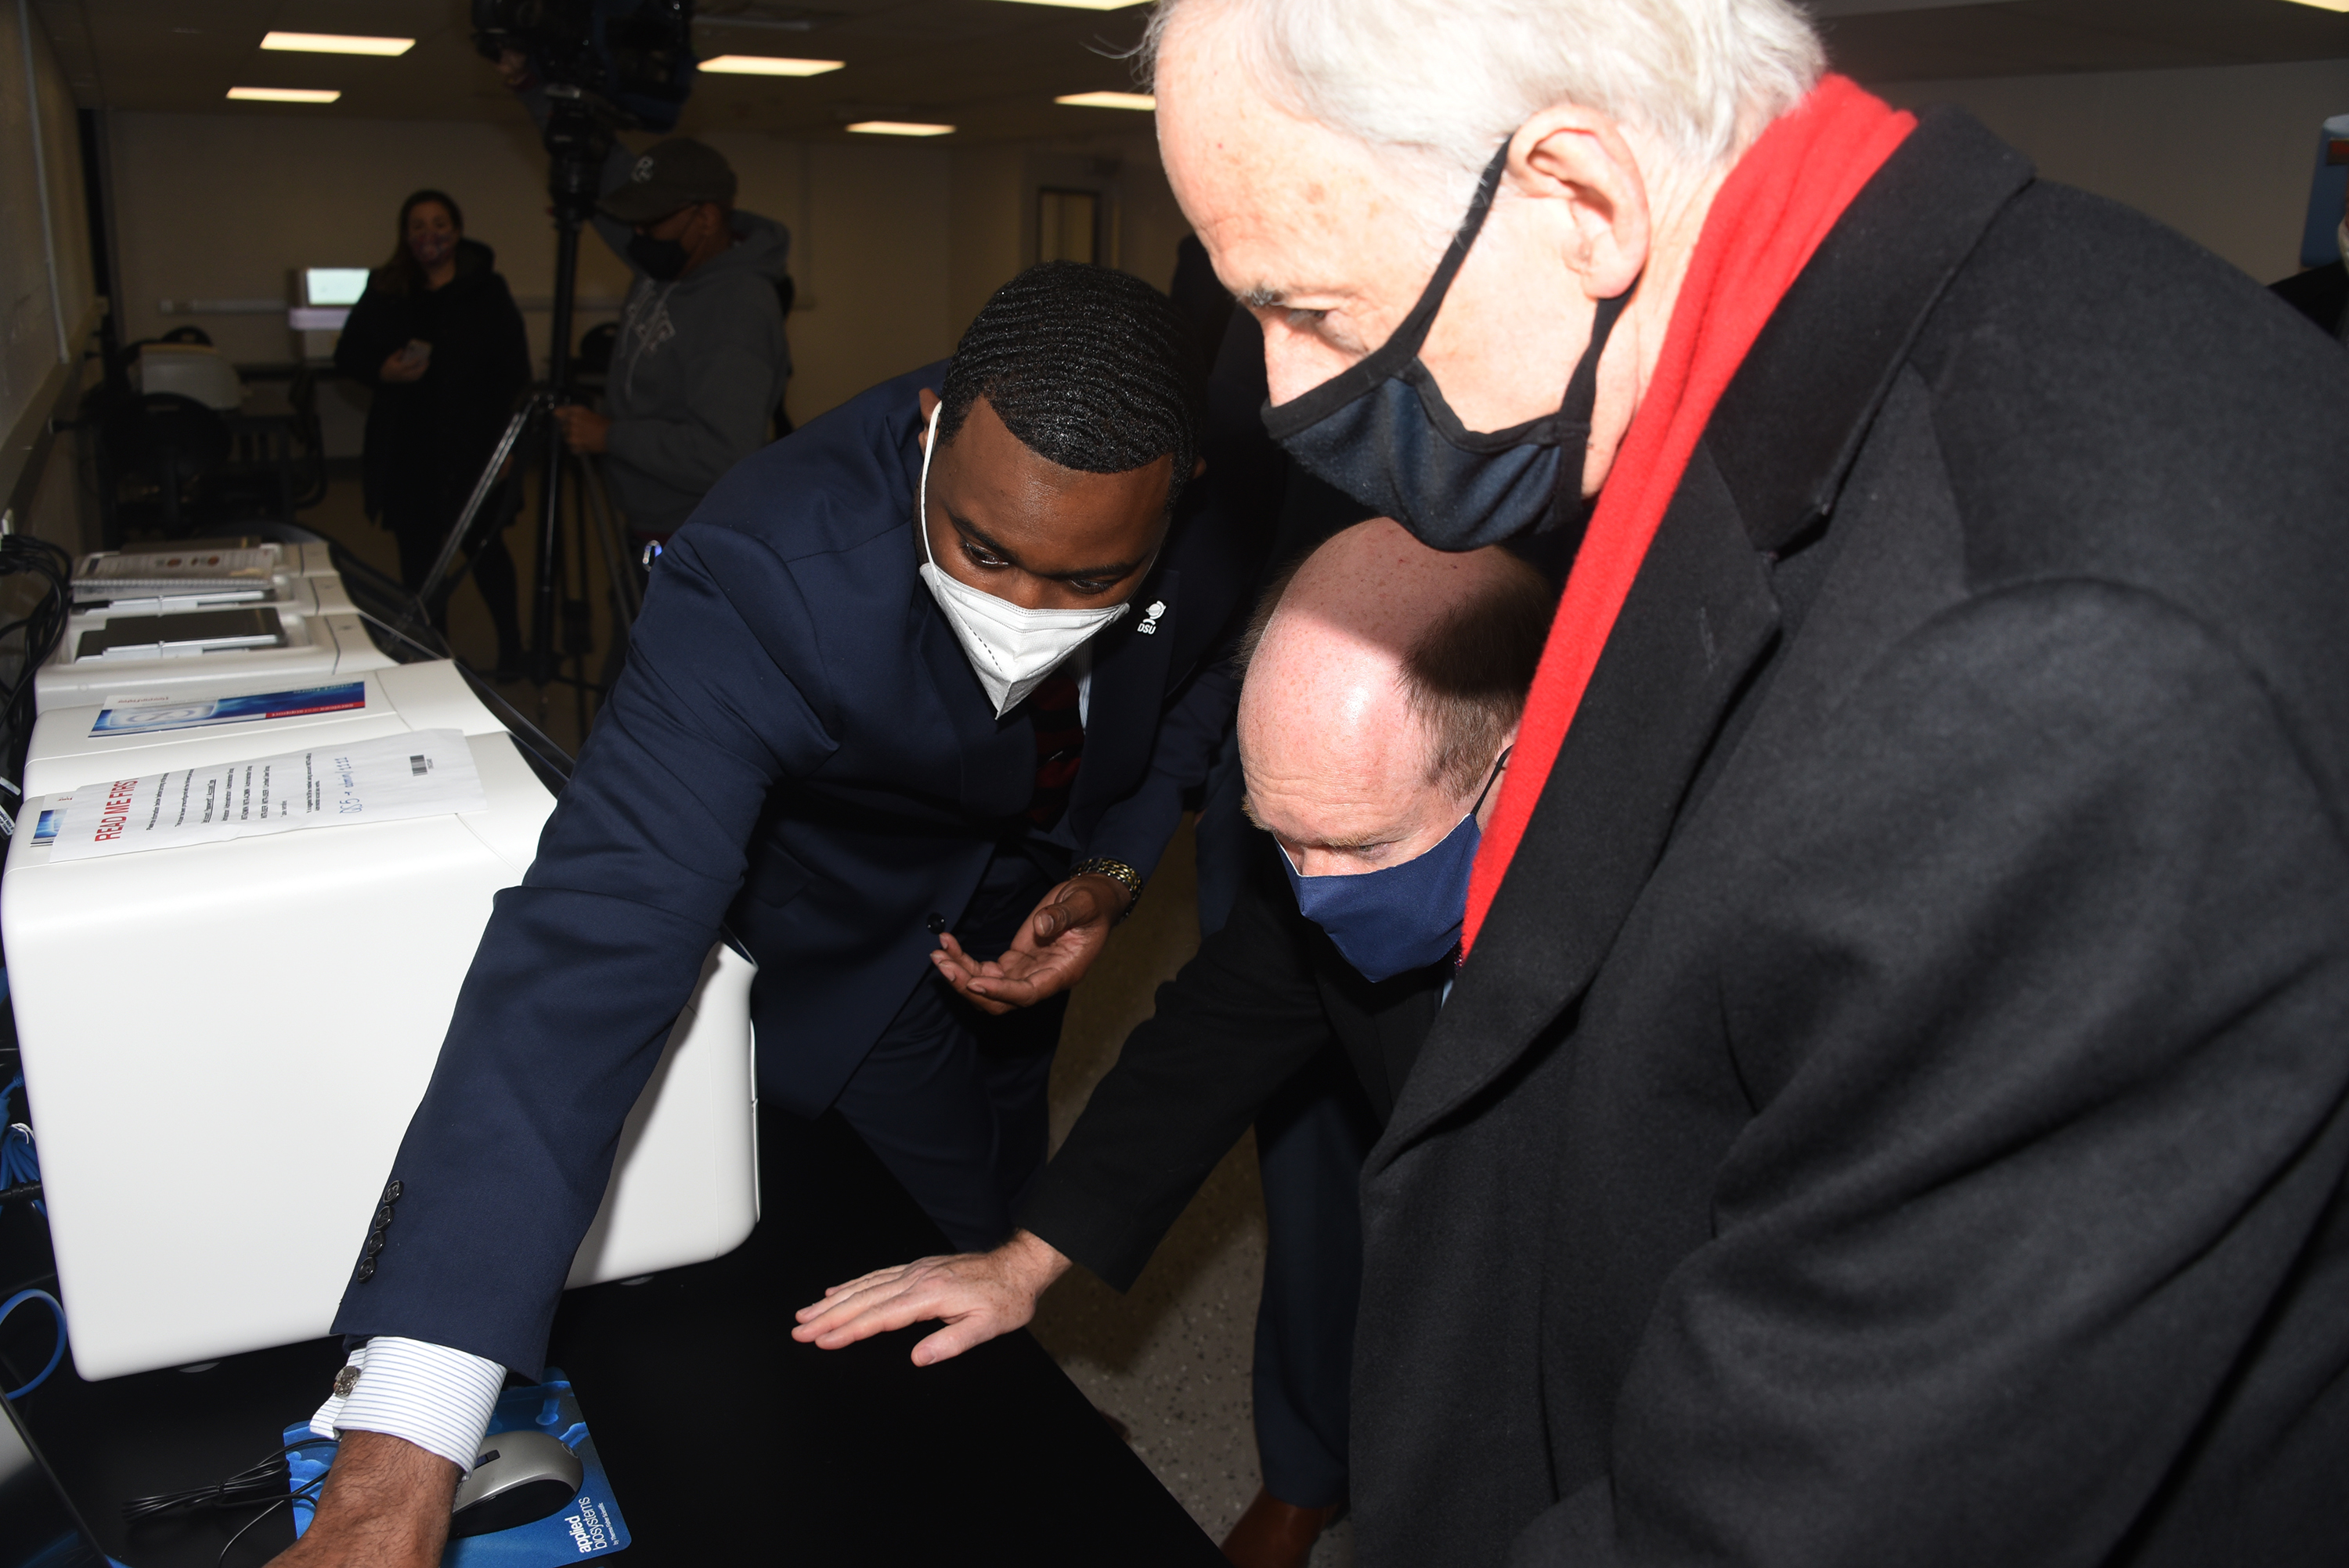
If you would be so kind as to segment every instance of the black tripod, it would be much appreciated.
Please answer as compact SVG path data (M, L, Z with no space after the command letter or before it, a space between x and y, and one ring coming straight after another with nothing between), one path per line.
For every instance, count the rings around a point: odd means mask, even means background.
M549 186L558 231L547 391L535 394L517 411L488 460L417 596L419 611L436 619L462 574L454 559L526 434L535 433L545 443L530 638L530 678L540 690L543 717L547 686L559 680L574 686L585 734L586 692L604 693L615 676L637 603L638 581L626 553L606 490L584 459L568 452L554 428L552 409L571 400L572 349L580 232L595 212L604 163L611 149L616 110L577 87L549 85L551 111L542 136L551 160ZM615 632L600 680L585 680L583 661L591 643L585 591L586 535L592 529L604 561L612 595ZM566 488L572 495L574 552L566 553L562 525ZM571 553L575 553L580 592L567 593ZM559 671L564 658L574 662L569 676Z
M558 401L550 391L532 394L514 413L477 478L471 493L412 601L409 615L437 626L471 562L458 561L459 552L495 495L510 461L534 439L546 443L547 502L543 508L533 631L537 635L531 677L539 689L542 721L548 685L569 684L576 695L580 734L588 727L587 695L607 693L624 660L627 634L640 603L639 579L600 472L589 459L564 451L551 415ZM595 680L586 679L584 662L593 645L587 597L586 562L591 534L605 573L614 630L601 672ZM568 500L570 529L564 530L562 503Z
M568 401L580 231L595 213L603 167L614 141L607 113L599 113L600 102L575 87L550 85L546 93L553 108L542 137L551 159L550 185L558 232L548 385L556 403ZM567 457L560 440L548 440L543 473L539 547L532 626L531 671L533 683L543 688L554 676L561 497Z

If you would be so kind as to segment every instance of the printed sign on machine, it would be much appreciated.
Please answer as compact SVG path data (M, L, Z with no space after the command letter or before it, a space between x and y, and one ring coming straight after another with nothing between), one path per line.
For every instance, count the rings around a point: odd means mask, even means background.
M487 802L471 750L459 729L435 729L317 747L276 756L180 769L86 787L42 810L36 841L52 841L55 862L295 830L486 810Z

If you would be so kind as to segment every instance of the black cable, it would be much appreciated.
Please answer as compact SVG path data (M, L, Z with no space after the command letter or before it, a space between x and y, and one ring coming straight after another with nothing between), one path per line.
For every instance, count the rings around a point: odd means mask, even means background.
M478 695L502 711L517 742L566 781L574 770L576 760L516 709L486 679L459 658L450 659ZM362 608L358 612L362 618L399 640L434 658L451 656L436 653L393 625Z
M287 1507L299 1501L304 1501L304 1494L324 1485L323 1476L299 1489L282 1496L236 1531L224 1544L216 1561L216 1568L225 1563L230 1552L246 1533L282 1507ZM307 1499L315 1505L317 1499L314 1496Z
M64 634L71 605L72 557L60 547L24 533L0 535L0 578L24 574L39 578L39 597L32 612L0 632L0 639L22 634L22 660L14 681L0 681L0 723L5 729L5 751L0 751L0 766L10 779L19 779L35 715L35 693L37 672L53 655Z
M120 1508L125 1522L134 1522L183 1509L241 1507L285 1497L283 1487L290 1473L289 1456L305 1449L330 1445L335 1439L314 1438L287 1446L214 1485L129 1500Z

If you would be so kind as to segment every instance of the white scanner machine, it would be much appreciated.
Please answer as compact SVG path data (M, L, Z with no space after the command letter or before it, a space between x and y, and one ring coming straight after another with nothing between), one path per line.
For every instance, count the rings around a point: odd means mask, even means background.
M324 1336L355 1266L398 1144L427 1083L496 891L518 882L533 858L553 797L451 665L444 661L367 669L355 702L325 711L109 731L97 707L48 707L36 722L26 773L25 810L0 880L0 913L58 1274L77 1369L93 1380ZM749 961L716 946L624 1131L611 1183L567 1282L575 1287L721 1256L748 1236L758 1215ZM461 731L487 809L328 826L60 861L35 832L42 810L112 781L424 730ZM267 676L194 693L180 708L267 713Z
M36 708L102 705L115 694L204 690L254 675L290 686L394 665L375 644L330 562L326 545L238 539L82 556L75 564L72 584L75 603L57 650L36 675Z

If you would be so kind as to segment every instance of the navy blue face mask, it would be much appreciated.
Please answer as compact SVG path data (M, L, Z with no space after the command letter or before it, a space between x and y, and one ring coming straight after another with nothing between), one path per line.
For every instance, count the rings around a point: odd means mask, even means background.
M1373 984L1437 963L1457 947L1464 923L1471 874L1482 836L1475 817L1508 756L1505 749L1470 810L1441 842L1411 860L1375 871L1348 875L1303 876L1284 849L1278 854L1304 915L1322 928L1350 965Z
M1263 420L1270 436L1307 469L1405 528L1425 545L1446 552L1476 549L1527 532L1580 526L1587 515L1580 483L1595 403L1598 361L1631 291L1599 303L1588 346L1574 368L1558 411L1496 432L1468 431L1417 356L1451 285L1489 211L1508 157L1506 143L1485 170L1466 216L1414 307L1381 347L1332 378L1282 405L1264 407Z

